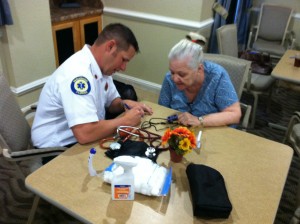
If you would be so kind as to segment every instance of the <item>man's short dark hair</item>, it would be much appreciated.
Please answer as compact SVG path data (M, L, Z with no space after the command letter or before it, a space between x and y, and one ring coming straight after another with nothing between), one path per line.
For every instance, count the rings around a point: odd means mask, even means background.
M117 40L118 47L123 50L128 50L128 49L131 44L137 53L139 52L139 48L138 43L135 36L131 30L126 26L122 24L118 23L114 23L106 26L98 36L97 40L95 42L96 46L102 44L106 41L113 39Z

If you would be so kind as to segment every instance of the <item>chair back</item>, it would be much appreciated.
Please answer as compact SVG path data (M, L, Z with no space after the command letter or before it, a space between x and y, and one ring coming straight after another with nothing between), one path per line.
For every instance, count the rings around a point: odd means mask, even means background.
M217 38L219 53L222 54L227 55L238 58L238 48L237 33L237 29L236 24L227 24L229 25L224 25L220 27L216 30Z
M268 41L277 41L281 43L281 45L283 45L285 40L288 28L291 18L293 11L293 9L285 6L276 5L272 4L264 3L261 6L260 14L258 22L258 30L255 37L254 41L255 41L259 38Z
M226 55L218 54L204 54L204 58L205 60L209 60L218 64L222 66L228 73L236 91L240 100L242 93L244 85L250 74L250 70L251 62L246 60Z
M13 152L16 151L26 150L30 146L31 140L30 142L31 132L30 127L21 110L17 102L15 97L12 92L4 75L4 74L0 73L0 133L0 148L6 147Z

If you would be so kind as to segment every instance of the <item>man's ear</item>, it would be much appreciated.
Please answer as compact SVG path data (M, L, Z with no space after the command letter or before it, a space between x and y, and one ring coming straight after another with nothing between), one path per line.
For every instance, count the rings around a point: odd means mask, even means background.
M113 52L117 49L117 45L116 41L112 39L112 40L107 41L106 44L105 50L108 52Z

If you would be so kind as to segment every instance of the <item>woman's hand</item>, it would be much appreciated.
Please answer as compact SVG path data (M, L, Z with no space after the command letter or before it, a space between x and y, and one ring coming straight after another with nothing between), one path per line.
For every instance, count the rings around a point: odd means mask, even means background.
M185 112L178 115L178 122L182 124L182 125L189 126L198 126L200 125L200 121L199 121L198 117L195 116L187 112Z

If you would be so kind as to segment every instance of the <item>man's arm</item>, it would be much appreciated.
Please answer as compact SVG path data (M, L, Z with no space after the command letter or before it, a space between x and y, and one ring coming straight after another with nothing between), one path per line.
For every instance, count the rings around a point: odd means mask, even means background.
M141 120L145 113L152 114L153 112L151 108L145 104L138 102L130 100L123 100L117 97L111 104L108 111L116 113L124 111L124 104L127 104L131 109L126 109L124 114L114 119L108 120L99 120L98 122L94 122L76 125L71 128L75 137L80 144L85 144L102 139L106 137L111 136L115 133L118 126L136 126L140 124Z
M94 122L76 125L71 128L75 137L80 144L86 144L92 142L111 136L115 133L118 126L123 126L121 125L130 126L135 126L139 125L141 121L141 117L142 117L144 113L138 108L133 108L133 109L126 111L123 116L118 117L114 119L108 120L99 120L98 122Z

